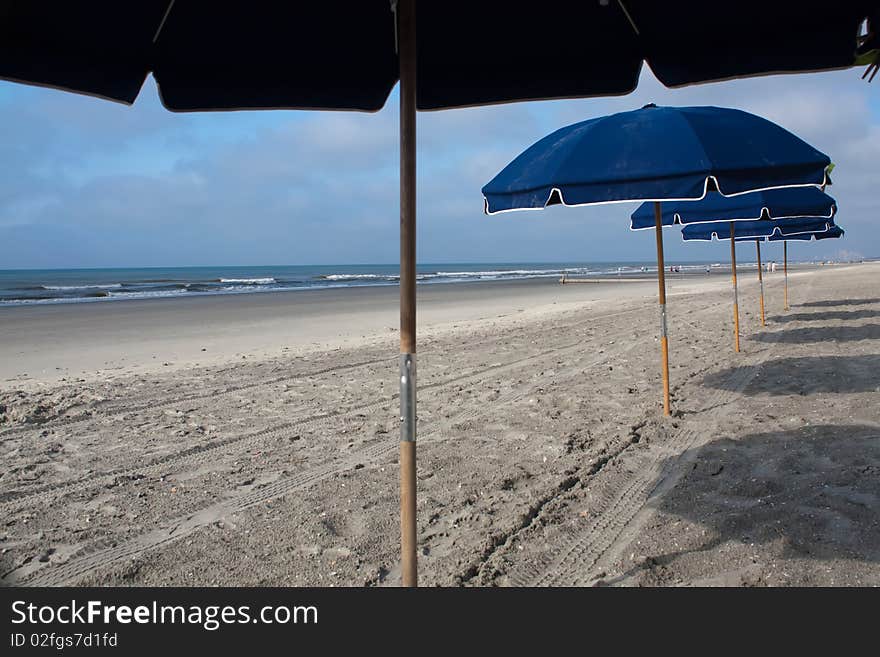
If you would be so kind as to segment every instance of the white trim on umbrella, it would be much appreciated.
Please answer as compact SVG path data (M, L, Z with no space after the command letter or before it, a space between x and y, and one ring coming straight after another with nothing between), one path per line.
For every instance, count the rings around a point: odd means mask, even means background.
M723 221L728 222L774 221L804 217L819 219L832 219L836 214L837 209L835 204L832 204L829 214L815 214L817 215L799 213L790 215L783 215L771 216L770 210L766 206L762 207L761 216L757 217L751 217L696 220L686 222L682 221L679 211L673 214L673 224L664 224L664 227L696 225L719 222ZM654 229L654 226L633 227L631 218L630 227L630 231L637 231ZM764 213L768 215L764 219Z
M754 235L734 236L735 241L765 240L771 237L785 237L806 234L812 234L828 232L831 228L833 224L826 222L824 230L814 229L783 233L781 226L774 226L769 233ZM682 230L682 241L686 242L701 241L719 241L725 241L730 240L730 237L719 237L718 231L712 231L708 238L704 237L694 237L686 239ZM719 222L732 222L732 220L719 220Z

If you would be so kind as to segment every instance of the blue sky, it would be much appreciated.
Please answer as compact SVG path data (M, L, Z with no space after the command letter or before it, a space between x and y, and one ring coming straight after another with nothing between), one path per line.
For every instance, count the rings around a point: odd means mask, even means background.
M133 107L51 90L0 82L0 171L0 268L369 263L393 263L398 259L398 157L396 92L377 114L276 111L172 114L161 106L155 84L149 79ZM880 145L880 87L863 82L857 69L818 74L756 78L668 90L656 81L646 66L637 91L625 97L525 103L419 114L418 258L420 262L464 262L650 260L654 257L653 235L628 231L629 204L483 216L480 188L519 152L551 130L588 118L647 104L734 106L773 119L831 156L837 167L830 192L839 202L838 222L848 230L844 240L796 245L793 257L880 256L880 236L875 197L880 179L876 166ZM682 244L677 228L666 232L667 260L726 260L727 244ZM767 246L767 259L778 258L782 247Z

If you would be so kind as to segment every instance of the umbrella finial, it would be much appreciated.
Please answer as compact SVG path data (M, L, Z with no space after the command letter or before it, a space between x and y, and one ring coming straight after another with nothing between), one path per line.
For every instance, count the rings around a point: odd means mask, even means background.
M651 108L656 108L657 106L656 104L652 102L645 105L640 109L644 109Z

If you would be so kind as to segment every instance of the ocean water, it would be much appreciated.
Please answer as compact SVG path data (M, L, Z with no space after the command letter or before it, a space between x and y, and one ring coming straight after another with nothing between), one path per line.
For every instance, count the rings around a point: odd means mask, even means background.
M0 270L0 306L57 303L103 302L161 297L186 297L197 295L263 293L328 288L398 285L398 265L385 265L266 266L240 267L119 268L93 269ZM656 271L656 265L646 262L601 262L597 263L511 263L425 264L417 266L419 284L452 284L470 282L542 278L559 278L564 273L571 276L624 276ZM705 271L706 264L689 263L680 267L683 273Z

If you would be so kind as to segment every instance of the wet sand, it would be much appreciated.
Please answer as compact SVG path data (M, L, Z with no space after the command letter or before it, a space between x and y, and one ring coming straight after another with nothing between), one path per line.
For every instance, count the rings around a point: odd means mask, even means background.
M766 276L768 326L759 326L754 270L741 276L742 354L733 354L729 281L723 276L670 278L669 312L674 416L661 416L655 281L560 286L553 281L420 287L418 532L421 582L427 585L825 585L880 584L880 264L823 267L791 275L791 311L782 312L781 273ZM397 581L397 289L353 290L0 309L0 451L5 466L0 481L4 526L0 532L0 581L6 585L383 585Z

